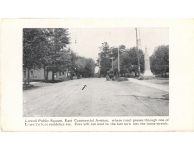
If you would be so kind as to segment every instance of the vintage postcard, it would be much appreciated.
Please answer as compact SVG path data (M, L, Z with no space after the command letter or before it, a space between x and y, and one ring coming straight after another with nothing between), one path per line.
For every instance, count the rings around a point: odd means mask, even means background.
M191 67L191 54L194 47L194 19L165 20L159 19L104 19L2 19L0 29L1 36L0 40L1 48L1 127L2 131L194 131L194 104L192 91L194 90L192 84L194 71Z

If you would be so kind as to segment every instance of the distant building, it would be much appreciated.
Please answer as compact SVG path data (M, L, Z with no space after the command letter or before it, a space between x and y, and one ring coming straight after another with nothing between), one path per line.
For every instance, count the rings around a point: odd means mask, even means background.
M53 66L52 68L48 67L46 71L44 68L42 68L30 69L29 72L29 77L30 81L42 81L47 79L48 80L52 80L52 70ZM54 80L66 80L69 76L70 74L67 69L60 69L62 70L56 69L54 73ZM27 81L28 77L28 71L29 70L25 69L23 71L23 80L24 82Z

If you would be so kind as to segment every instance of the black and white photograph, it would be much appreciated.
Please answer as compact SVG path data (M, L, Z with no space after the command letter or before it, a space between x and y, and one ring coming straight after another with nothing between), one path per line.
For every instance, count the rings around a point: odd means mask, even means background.
M169 27L128 27L82 28L68 28L23 28L22 46L23 50L23 110L23 117L115 117L146 116L169 116Z
M194 67L193 63L194 49L194 25L192 0L175 2L166 0L150 1L125 0L119 1L88 0L80 1L75 0L69 1L64 0L45 2L36 0L27 2L23 0L17 1L2 0L0 12L0 122L1 131L0 138L2 149L28 149L33 150L39 148L49 150L55 148L78 149L82 147L86 149L124 149L129 147L133 149L141 150L147 147L151 150L156 148L160 150L184 147L188 150L193 149L194 113Z

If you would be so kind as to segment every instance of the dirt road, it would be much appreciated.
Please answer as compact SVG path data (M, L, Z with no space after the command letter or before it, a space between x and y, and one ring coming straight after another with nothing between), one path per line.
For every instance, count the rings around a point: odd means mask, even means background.
M24 116L29 117L35 116L40 117L75 117L80 116L84 117L91 116L167 116L169 112L168 108L169 106L169 101L167 97L168 93L164 91L149 87L137 84L133 82L127 81L122 82L110 81L106 81L105 78L93 78L89 79L82 79L67 81L59 83L50 84L46 86L24 91L23 96Z

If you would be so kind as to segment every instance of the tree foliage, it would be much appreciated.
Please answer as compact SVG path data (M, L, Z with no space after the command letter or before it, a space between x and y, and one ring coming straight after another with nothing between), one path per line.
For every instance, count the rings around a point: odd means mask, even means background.
M151 71L156 75L162 76L163 77L167 77L169 72L169 46L167 45L161 45L156 48L154 52L150 58Z
M94 60L89 58L82 57L78 57L75 62L75 72L78 77L80 76L85 77L92 77L94 76L95 64Z
M23 64L24 70L26 67L28 71L33 68L37 67L41 67L44 66L44 68L50 66L52 72L52 77L54 81L54 72L56 72L59 65L67 65L70 59L68 53L65 48L68 43L69 45L69 39L67 29L61 28L24 28L23 31Z
M28 70L28 81L29 79L29 70L31 69L43 67L45 70L45 79L48 79L48 71L52 71L52 80L54 80L54 73L58 71L61 71L68 70L73 73L77 72L76 67L81 68L80 72L81 72L86 76L88 77L93 75L94 71L94 61L91 59L82 58L76 55L73 51L66 47L69 43L69 36L68 29L62 28L24 28L23 31L23 66L24 70ZM80 67L76 62L77 60L78 62L80 58L85 63L84 68ZM82 61L81 64L82 66Z
M120 64L120 71L121 75L123 74L130 73L134 72L137 77L138 73L138 56L137 56L139 53L140 61L140 69L142 74L144 71L144 55L142 50L137 50L135 47L128 49L127 50L125 45L121 45L119 46ZM101 51L99 54L99 58L97 61L100 67L100 72L101 76L106 76L107 72L111 70L112 70L112 59L113 61L113 68L114 74L118 73L118 47L109 47L108 43L106 42L104 42L101 47Z
M24 30L23 28L23 67L26 68L30 69L36 66L36 67L39 66L39 68L43 59L43 57L46 53L48 51L48 47L45 45L48 45L48 41L47 38L44 33L42 29L37 29L33 28L27 29L29 28L25 28Z
M106 76L107 72L111 67L111 51L109 46L107 42L104 42L103 44L102 42L101 51L99 54L99 58L98 62L99 60L100 69L100 73L102 76Z
M133 48L127 49L123 52L121 50L120 55L120 70L121 74L126 74L134 72L137 77L138 73L138 59L137 55L139 52L140 62L140 70L142 74L144 71L144 55L142 50L137 51L137 50L134 46ZM118 61L117 57L114 61L114 70L117 71L118 69Z

